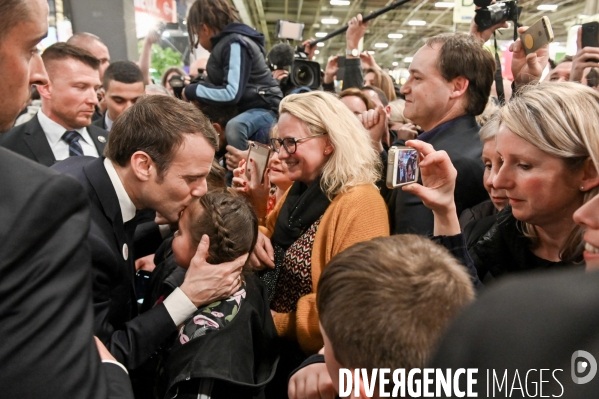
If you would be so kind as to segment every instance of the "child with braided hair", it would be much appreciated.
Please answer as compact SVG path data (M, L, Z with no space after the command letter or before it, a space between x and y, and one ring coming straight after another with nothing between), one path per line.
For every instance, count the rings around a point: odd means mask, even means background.
M270 381L278 362L277 336L269 307L266 291L259 281L251 272L242 274L241 288L230 298L201 307L187 320L178 327L178 335L164 345L164 349L148 363L134 380L138 380L136 397L171 397L176 394L177 398L196 397L203 394L208 398L249 398L260 397L266 384ZM253 249L257 238L258 222L255 214L249 205L241 198L222 191L212 191L198 199L193 200L180 216L179 229L171 239L162 244L171 247L165 251L165 260L158 265L149 283L148 292L153 293L146 299L159 303L166 293L182 283L185 272L200 245L207 245L204 236L208 236L209 242L207 261L212 264L228 262ZM177 262L176 270L170 274L160 273L167 262Z

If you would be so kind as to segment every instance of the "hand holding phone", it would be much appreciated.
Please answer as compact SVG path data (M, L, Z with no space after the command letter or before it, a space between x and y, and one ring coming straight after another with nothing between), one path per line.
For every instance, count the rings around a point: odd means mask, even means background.
M246 175L249 181L251 178L251 172L252 168L257 168L257 174L260 178L259 183L262 183L264 179L264 173L268 164L269 159L270 155L270 147L261 143L251 142L249 145L249 152L247 160L246 169Z
M553 31L548 17L544 16L540 18L540 19L521 35L521 39L524 50L527 55L536 51L542 47L550 43L554 40Z
M591 22L582 25L579 29L578 34L578 50L575 56L573 57L570 77L569 81L581 82L583 79L584 73L587 68L594 68L599 67L599 22Z
M419 164L419 158L418 151L414 148L402 146L394 146L389 149L388 156L388 165L386 183L387 187L391 189L413 183L417 182L420 173Z

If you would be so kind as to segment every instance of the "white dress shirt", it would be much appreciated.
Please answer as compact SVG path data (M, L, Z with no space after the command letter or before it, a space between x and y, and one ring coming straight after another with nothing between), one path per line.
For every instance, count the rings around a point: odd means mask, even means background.
M105 119L106 130L110 132L112 128L114 122L110 119L108 115L108 111L107 111L104 117Z
M67 130L71 130L65 128L45 115L40 108L37 114L39 122L45 134L47 140L56 160L58 161L63 160L69 157L69 145L66 141L62 140L62 137ZM78 140L83 150L84 155L96 157L100 157L97 150L90 135L85 127L80 129L73 129L76 131L82 136L82 140Z
M196 307L180 288L177 287L163 302L167 311L177 326L182 323L195 313L197 309ZM136 208L126 191L122 182L112 162L108 158L104 158L104 166L106 170L117 195L123 219L123 224L135 218Z

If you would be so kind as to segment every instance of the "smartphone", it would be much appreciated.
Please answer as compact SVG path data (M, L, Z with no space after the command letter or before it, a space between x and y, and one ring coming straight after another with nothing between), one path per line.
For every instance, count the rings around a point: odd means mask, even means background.
M554 36L550 21L546 16L543 16L527 30L521 35L521 39L524 50L527 55L536 51L540 48L550 43L554 40Z
M417 150L411 147L401 146L394 146L389 149L388 156L388 164L386 180L387 187L391 189L405 185L417 182L420 174L419 163L419 155Z
M251 167L255 165L257 169L258 174L260 177L260 183L262 183L264 179L264 173L267 167L270 155L270 147L266 145L260 143L254 142L249 142L249 152L246 165L246 177L251 180ZM251 159L254 162L250 162Z
M138 304L142 304L145 297L146 290L149 280L151 276L151 272L143 270L139 270L135 276L135 283L136 297Z
M304 24L302 23L293 22L282 20L278 20L276 26L276 32L277 38L284 39L288 39L301 41L303 36Z
M599 22L595 21L583 24L582 25L582 32L581 43L582 47L599 47Z

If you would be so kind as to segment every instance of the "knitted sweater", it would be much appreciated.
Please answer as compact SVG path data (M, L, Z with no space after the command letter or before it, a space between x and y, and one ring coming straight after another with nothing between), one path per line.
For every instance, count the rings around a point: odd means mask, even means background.
M362 185L351 188L345 193L337 195L330 204L323 216L315 236L312 252L311 264L312 286L312 292L300 298L295 312L276 314L274 321L279 335L289 339L296 340L306 354L316 353L323 345L323 340L319 328L319 320L316 305L316 295L319 278L325 265L338 253L358 242L367 241L376 237L389 235L389 226L387 209L383 199L374 185ZM261 232L271 238L282 205L286 198L286 194L276 205L272 212L268 215L265 226L260 227Z

